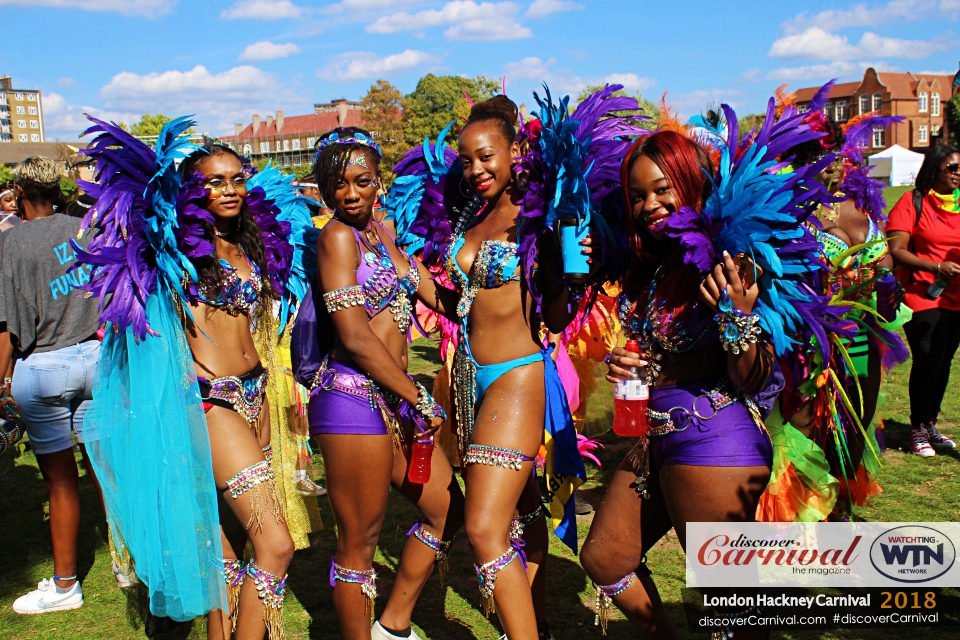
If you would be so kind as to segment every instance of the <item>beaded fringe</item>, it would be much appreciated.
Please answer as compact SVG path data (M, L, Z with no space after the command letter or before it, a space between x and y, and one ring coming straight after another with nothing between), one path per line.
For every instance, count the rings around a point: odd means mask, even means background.
M495 581L500 570L509 565L517 556L519 552L512 546L499 557L489 562L482 565L475 565L475 570L477 574L481 596L482 609L486 617L489 618L490 614L496 614L496 606L493 595L495 587Z
M235 633L239 610L239 602L240 592L246 573L246 564L243 560L223 558L224 569L223 567L228 601L228 614L232 623L232 629Z
M630 573L618 582L612 585L607 586L594 584L596 595L594 611L595 613L595 626L600 626L602 635L606 637L612 602L612 597L620 594L632 585L636 577L636 573Z
M286 637L282 613L285 591L286 575L282 578L263 569L251 562L247 569L247 573L254 581L259 597L262 602L263 620L266 627L269 640L285 640Z
M444 587L449 568L449 551L453 541L445 541L435 536L423 527L422 518L417 520L414 526L406 535L412 535L425 545L437 552L435 557L437 565L438 575L441 587Z
M378 595L375 582L377 577L374 569L364 570L355 570L346 568L337 564L333 556L331 560L330 578L329 582L331 587L335 589L337 581L348 583L360 584L362 593L366 599L365 609L369 612L372 621L375 615L375 599Z
M277 489L274 472L268 461L264 460L242 470L232 478L226 482L227 488L230 492L232 498L236 499L245 493L249 493L251 515L245 527L248 532L255 526L258 531L262 530L263 517L265 513L272 513L277 523L285 522L284 508L277 495Z

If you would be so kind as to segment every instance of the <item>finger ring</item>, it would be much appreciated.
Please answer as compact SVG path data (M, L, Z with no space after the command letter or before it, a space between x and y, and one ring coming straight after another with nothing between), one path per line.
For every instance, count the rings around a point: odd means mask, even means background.
M611 359L613 356L612 352L611 354L607 354L603 359L603 362L607 364L609 364Z

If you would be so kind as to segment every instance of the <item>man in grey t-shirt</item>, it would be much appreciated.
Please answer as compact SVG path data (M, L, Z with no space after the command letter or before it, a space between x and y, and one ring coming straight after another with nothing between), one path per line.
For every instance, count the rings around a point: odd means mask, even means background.
M17 613L28 614L79 608L83 603L82 590L76 576L77 537L79 526L78 470L74 455L72 429L82 444L82 420L91 397L100 344L96 336L98 313L96 299L82 297L76 288L89 281L89 271L85 268L69 271L76 259L69 240L77 238L81 221L55 212L54 204L61 200L58 165L48 158L31 157L18 165L13 190L25 222L0 236L0 371L7 372L12 358L16 361L12 380L4 380L5 392L16 399L39 467L50 494L50 521L54 560L54 578L42 580L37 589L17 599L12 607Z

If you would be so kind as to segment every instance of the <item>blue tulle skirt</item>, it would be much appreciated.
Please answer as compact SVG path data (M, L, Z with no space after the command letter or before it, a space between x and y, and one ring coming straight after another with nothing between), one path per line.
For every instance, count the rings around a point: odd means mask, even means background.
M84 422L85 443L102 489L108 520L117 546L133 558L137 577L149 588L151 613L183 622L217 609L226 610L226 591L221 573L222 557L217 502L208 433L189 347L169 295L160 292L149 298L146 309L149 325L160 334L136 343L131 330L119 335L108 328L102 346L92 403Z

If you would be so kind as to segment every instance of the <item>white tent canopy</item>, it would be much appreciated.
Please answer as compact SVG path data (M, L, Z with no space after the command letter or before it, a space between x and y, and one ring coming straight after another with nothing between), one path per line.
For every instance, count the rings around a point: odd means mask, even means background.
M869 157L869 163L871 167L870 175L886 183L890 186L909 186L913 185L924 159L924 154L914 152L897 145L893 146Z

